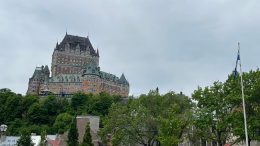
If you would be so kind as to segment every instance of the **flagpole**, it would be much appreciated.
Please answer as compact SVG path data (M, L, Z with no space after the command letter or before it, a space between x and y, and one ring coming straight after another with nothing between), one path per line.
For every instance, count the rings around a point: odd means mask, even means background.
M241 84L242 99L243 104L243 108L244 122L245 133L246 141L246 146L250 146L248 144L248 139L247 124L246 113L245 106L244 91L243 80L242 73L243 75L242 71L242 67L241 63L242 65L241 61L240 50L240 44L238 41L238 48L239 54L238 54L240 58L240 70Z

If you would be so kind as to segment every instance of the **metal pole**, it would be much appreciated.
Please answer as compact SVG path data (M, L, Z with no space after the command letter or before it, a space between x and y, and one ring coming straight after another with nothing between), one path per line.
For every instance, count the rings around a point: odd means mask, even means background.
M247 127L246 112L245 107L244 92L243 80L242 73L243 75L242 70L242 69L241 65L242 67L241 63L242 65L241 61L241 56L238 57L240 57L240 70L241 84L242 99L243 104L243 108L244 122L245 133L246 141L246 146L248 146L248 136ZM240 55L240 43L238 43L238 47L239 55Z

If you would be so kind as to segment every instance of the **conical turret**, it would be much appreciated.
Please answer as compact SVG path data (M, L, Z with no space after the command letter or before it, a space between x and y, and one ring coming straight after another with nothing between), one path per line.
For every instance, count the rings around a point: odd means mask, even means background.
M58 44L59 46L58 42L58 40L56 44L56 49L58 49Z
M99 58L99 50L97 48L97 55Z
M119 80L120 80L121 83L129 85L129 84L124 75L125 74L122 74Z

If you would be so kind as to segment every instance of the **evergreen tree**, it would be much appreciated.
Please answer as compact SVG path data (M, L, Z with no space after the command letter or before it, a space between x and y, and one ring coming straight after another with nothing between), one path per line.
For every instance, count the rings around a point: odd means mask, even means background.
M94 146L94 144L92 142L92 138L90 132L90 127L89 122L88 122L85 129L85 133L83 138L83 142L82 142L81 146Z
M46 146L47 144L47 134L45 129L42 133L41 131L41 141L40 146Z
M68 142L67 140L68 146L76 146L80 145L78 143L78 137L77 124L76 117L75 117L72 122L69 130L68 137Z
M23 131L20 138L17 143L17 146L33 146L32 139L31 141L31 136L29 132L25 130L26 131Z

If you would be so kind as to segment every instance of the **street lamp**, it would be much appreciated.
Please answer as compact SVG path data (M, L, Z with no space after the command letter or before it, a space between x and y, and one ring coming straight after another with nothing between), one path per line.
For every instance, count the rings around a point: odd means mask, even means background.
M0 141L2 138L2 136L7 129L7 125L3 124L0 126Z

